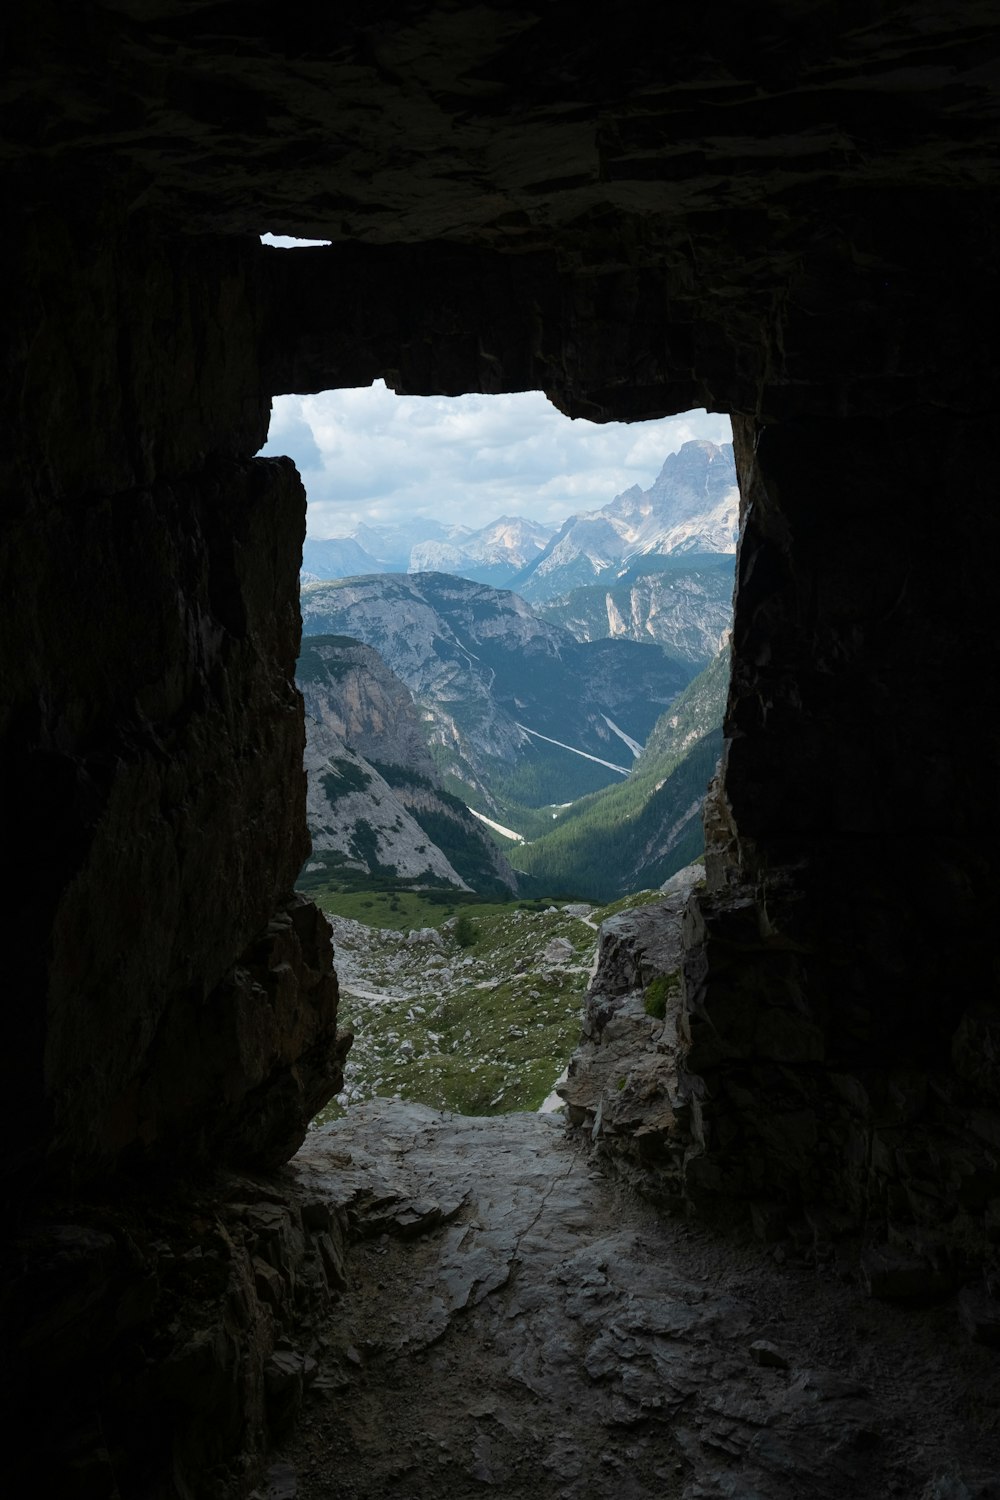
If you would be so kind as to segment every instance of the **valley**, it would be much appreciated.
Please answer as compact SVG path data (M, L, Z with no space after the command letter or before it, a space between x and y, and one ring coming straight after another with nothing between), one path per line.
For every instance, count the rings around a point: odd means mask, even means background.
M419 518L305 545L301 598L303 638L297 678L306 703L308 807L314 849L300 882L308 893L388 895L470 900L541 898L558 908L584 901L597 906L660 884L702 851L701 806L719 754L727 686L737 495L731 446L691 440L666 458L648 490L635 485L599 510L573 515L557 530L506 515L477 531ZM375 947L392 970L412 955L384 936ZM502 1080L486 1068L475 1106L487 1109ZM359 558L372 564L361 576L335 576ZM448 934L437 909L420 926ZM432 952L428 968L452 973ZM469 953L460 960L462 974L477 962Z
M377 652L416 702L426 743L446 789L492 819L520 831L519 810L569 802L620 777L632 760L609 720L637 743L644 742L657 720L694 675L691 665L673 660L657 644L621 639L578 640L566 627L547 621L515 594L442 574L383 575L303 585L300 597L306 645L313 636L352 636Z
M729 651L727 645L660 717L628 777L563 808L548 829L517 850L518 866L547 888L572 891L593 901L610 901L633 890L661 883L701 854L704 843L701 815L706 789L715 771L722 747L722 724L729 678Z

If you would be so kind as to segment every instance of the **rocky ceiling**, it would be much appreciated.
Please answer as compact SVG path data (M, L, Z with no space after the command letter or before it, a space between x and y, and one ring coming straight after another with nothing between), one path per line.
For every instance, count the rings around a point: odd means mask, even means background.
M887 367L918 369L920 355L886 327L885 304L918 299L928 319L949 302L948 224L985 217L979 200L994 181L996 18L991 4L877 6L822 3L608 8L582 23L578 7L383 3L307 16L300 8L244 3L116 3L23 8L8 27L6 80L0 102L5 157L22 199L69 203L112 195L127 215L152 219L160 233L246 235L269 231L388 250L385 259L330 256L268 269L272 390L369 381L382 365L402 390L545 386L572 414L641 416L697 403L779 417L843 404L836 375L873 380L872 403L885 403ZM477 368L448 371L410 348L395 359L377 346L378 324L404 302L411 323L425 309L424 343L448 343L449 325L479 300L487 345ZM595 353L606 379L587 367L587 351L538 347L555 311L571 322L640 323L646 348L618 347L611 383L606 336ZM370 355L353 371L331 356L325 318ZM817 352L808 373L785 358L804 321ZM846 308L866 322L868 355L843 331ZM490 348L490 329L521 318L534 325ZM455 246L455 260L441 260L442 241Z
M602 9L583 21L577 5L408 4L393 0L308 13L300 7L198 0L24 7L8 28L3 116L6 157L118 179L130 202L176 228L197 233L274 232L374 244L446 239L509 251L559 244L562 254L601 258L622 256L606 226L635 219L637 259L684 215L767 215L778 232L791 202L800 218L803 189L818 209L841 190L877 191L901 185L972 189L993 181L995 7L983 0L953 6L808 3L798 0L762 7L728 4L669 10L649 3Z

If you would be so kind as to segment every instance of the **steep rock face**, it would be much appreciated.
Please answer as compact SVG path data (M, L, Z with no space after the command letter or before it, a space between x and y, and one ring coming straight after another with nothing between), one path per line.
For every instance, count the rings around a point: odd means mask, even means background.
M705 878L702 866L692 865L679 872L666 884L661 901L619 913L601 923L597 967L585 998L581 1043L569 1064L567 1081L556 1089L565 1101L570 1124L585 1127L598 1155L640 1192L675 1210L683 1206L687 1164L699 1152L692 1133L692 1110L699 1108L700 1088L681 1068L678 1026L682 1003L683 913L691 892Z
M538 613L565 626L578 639L622 638L659 644L670 656L700 670L709 664L728 638L732 615L732 559L719 565L705 558L653 573L635 571L628 579L607 588L596 585L574 589L565 597L540 606Z
M418 883L447 884L466 890L470 888L440 850L436 847L387 782L365 759L354 754L342 741L325 729L314 728L307 741L305 764L308 778L307 817L312 837L313 851L302 880L320 874L354 873Z
M72 276L59 233L22 242L29 262L12 320L34 321L20 380L4 388L22 404L3 458L13 473L0 526L0 571L8 613L0 652L4 854L11 874L8 1045L4 1047L5 1191L15 1204L3 1258L5 1345L16 1352L4 1374L2 1399L12 1423L36 1439L3 1457L16 1489L38 1485L60 1494L245 1493L262 1445L280 1421L271 1363L281 1315L261 1267L276 1244L220 1208L222 1164L273 1168L297 1148L313 1113L340 1087L347 1037L337 1036L337 991L326 919L291 889L305 853L302 703L292 681L300 631L296 595L305 495L290 463L246 458L262 437L267 403L254 388L253 323L233 248L171 246L136 229L95 239L93 224L74 237Z
M899 415L889 422L842 423L823 436L831 467L816 480L817 511L798 503L809 444L803 430L756 433L751 424L736 424L747 514L739 564L726 754L709 828L709 895L696 898L689 916L687 1065L707 1086L703 1134L706 1151L689 1186L702 1200L754 1196L792 1205L830 1195L923 1265L954 1279L992 1254L999 1162L991 1123L997 1089L988 1069L971 1064L970 1037L980 1057L989 1056L997 1027L988 905L995 875L993 849L960 833L981 823L997 753L995 718L984 715L997 681L974 661L966 633L977 616L983 639L996 631L966 592L967 536L941 524L955 506L984 515L974 497L981 484L967 421L928 444L917 418ZM876 494L876 452L894 454L895 482L909 499L905 545L876 545L890 525ZM837 515L830 490L836 474L851 496Z
M690 553L734 552L737 537L739 497L731 445L719 446L705 441L689 441L667 458L648 492L635 485L597 512L570 518L536 560L512 581L512 587L531 601L550 599L599 578L622 572L638 558Z
M313 840L313 857L303 878L346 869L420 882L441 883L486 892L516 890L516 876L483 827L457 798L444 791L408 689L372 648L344 637L316 636L305 639L296 671L306 708L307 821Z
M415 772L431 776L435 769L408 689L373 648L347 636L312 635L304 637L297 665L297 679L306 708L308 736L310 720L314 728L321 727L365 758L409 767Z
M200 1012L171 1014L161 1046L168 1059L156 1077L162 1113L174 1142L186 1142L193 1102L204 1119L199 1137L204 1160L216 1154L226 1161L253 1167L275 1168L289 1159L303 1142L309 1122L343 1085L343 1064L351 1039L336 1029L338 991L328 921L311 902L296 893L274 914L264 934L251 944ZM178 1077L183 1075L183 1088L179 1096Z
M23 938L15 958L19 983L50 998L25 1046L8 1053L10 1099L44 1088L15 1113L16 1162L38 1169L40 1111L48 1121L44 1151L73 1171L108 1170L123 1152L174 1150L173 1132L208 1143L202 1110L216 1113L215 1101L186 1086L180 1057L164 1040L216 1004L211 998L286 898L305 853L301 707L291 678L298 638L294 540L302 526L303 494L290 464L216 461L196 477L65 508L42 540L31 512L16 524L17 549L4 575L11 612L6 703L8 780L30 770L32 794L9 808L5 849L20 878L13 918ZM230 1027L221 1027L212 1069L240 1068L245 1045ZM333 1003L322 999L314 1021L332 1039ZM263 1082L268 1068L254 1043L254 1086ZM265 1156L274 1155L264 1130L260 1144Z

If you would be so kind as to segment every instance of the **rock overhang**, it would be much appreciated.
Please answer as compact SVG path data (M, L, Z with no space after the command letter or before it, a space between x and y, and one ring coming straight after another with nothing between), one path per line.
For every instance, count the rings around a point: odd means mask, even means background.
M779 222L806 189L817 205L847 185L878 190L907 180L920 188L988 185L993 179L990 44L995 41L995 14L976 0L942 12L914 4L885 17L845 16L841 6L785 3L752 15L736 5L665 16L660 6L637 4L581 22L575 7L387 3L305 25L251 3L178 5L100 0L83 11L33 26L25 17L11 27L2 117L13 150L40 165L83 164L106 180L118 178L160 221L184 232L281 233L369 244L451 240L513 250L561 241L567 256L595 254L608 221L668 227L691 214L757 213ZM650 250L640 232L630 248L638 261Z

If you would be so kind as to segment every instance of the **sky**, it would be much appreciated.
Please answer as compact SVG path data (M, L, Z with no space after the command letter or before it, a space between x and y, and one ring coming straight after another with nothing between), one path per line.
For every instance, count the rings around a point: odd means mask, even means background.
M397 396L379 380L371 387L275 398L264 455L288 454L298 466L308 495L307 530L312 539L349 535L358 524L387 525L418 515L478 528L503 515L520 515L557 526L571 514L600 508L633 484L649 488L669 454L694 437L722 443L732 440L728 417L698 411L640 424L597 424L566 418L539 392L487 396L475 394L451 398Z
M370 387L274 398L265 455L289 454L300 470L308 496L307 529L313 539L349 535L358 524L389 525L419 515L476 529L503 515L519 515L558 526L571 514L598 509L635 483L645 490L653 483L667 456L693 437L720 443L732 441L729 417L697 411L639 424L596 424L564 417L540 392L449 397L397 396L378 380ZM266 243L294 246L295 241L265 235Z

